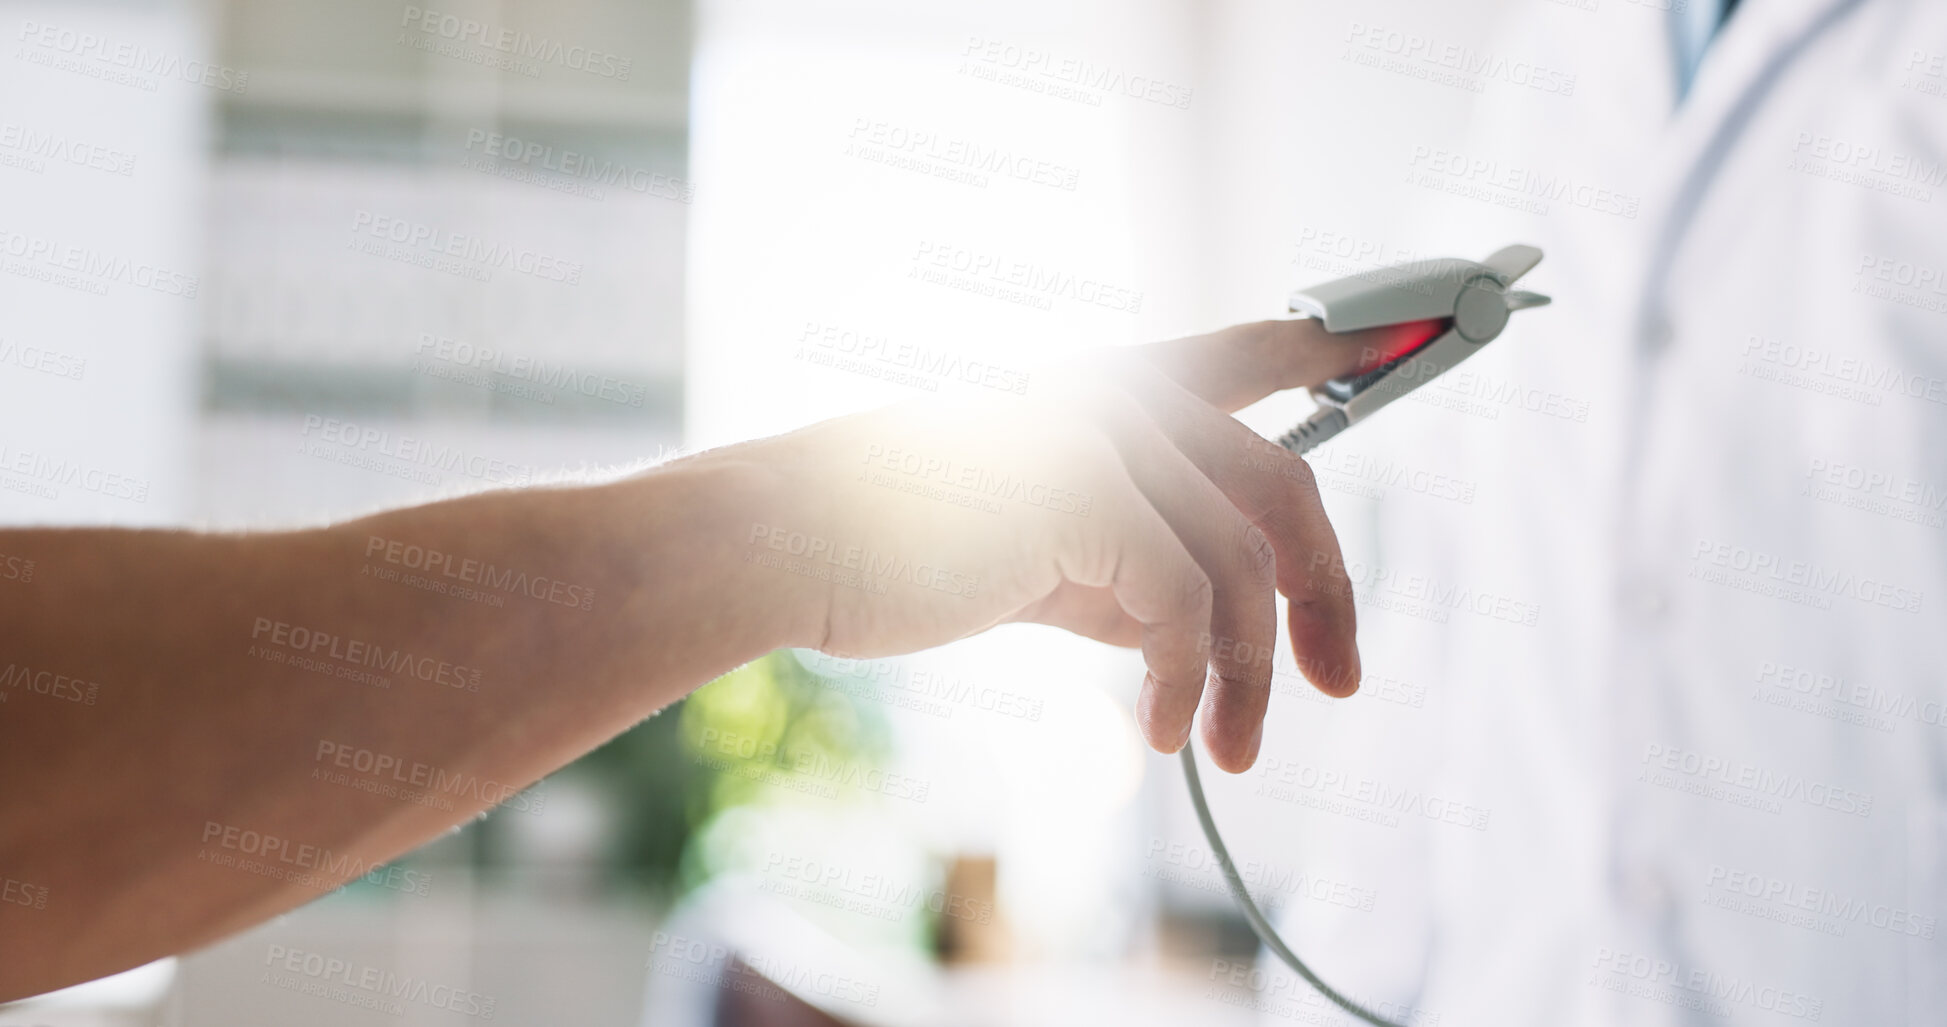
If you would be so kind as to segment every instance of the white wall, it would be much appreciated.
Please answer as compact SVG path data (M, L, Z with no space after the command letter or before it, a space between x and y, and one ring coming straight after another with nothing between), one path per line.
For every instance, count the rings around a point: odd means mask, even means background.
M116 3L13 3L0 8L6 53L0 68L0 342L0 522L166 524L180 519L189 490L187 444L196 400L192 360L202 281L199 241L206 128L216 92L207 39L188 2L137 5ZM29 368L35 364L78 372L78 378Z

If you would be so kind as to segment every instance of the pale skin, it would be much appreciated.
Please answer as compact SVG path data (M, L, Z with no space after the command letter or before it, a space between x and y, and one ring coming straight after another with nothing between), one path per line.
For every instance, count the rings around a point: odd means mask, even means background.
M296 906L463 823L506 795L476 788L441 808L315 780L342 753L361 750L456 778L518 788L545 776L720 674L782 646L857 657L921 651L1008 622L1040 622L1141 651L1147 668L1135 720L1150 746L1175 753L1201 721L1203 749L1218 767L1240 773L1257 760L1276 638L1274 591L1289 598L1288 630L1299 667L1328 695L1350 695L1360 678L1350 587L1308 467L1226 415L1273 392L1335 378L1430 332L1430 325L1329 337L1309 321L1267 322L1100 356L1035 378L1030 393L893 407L683 459L615 482L482 493L305 531L246 534L70 529L0 531L0 636L15 677L0 723L0 873L41 901L0 905L0 1002L73 984L206 944ZM945 502L923 486L973 473L1010 475L1033 487L991 509ZM282 841L281 860L309 877L284 880L207 860L207 852L243 853L244 832ZM338 672L373 672L385 686Z

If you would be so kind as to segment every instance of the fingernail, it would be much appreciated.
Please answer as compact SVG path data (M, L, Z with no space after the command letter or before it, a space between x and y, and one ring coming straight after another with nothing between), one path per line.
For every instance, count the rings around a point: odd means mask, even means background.
M1194 725L1194 718L1186 721L1183 727L1172 751L1173 752L1181 751L1190 739Z
M1253 734L1248 745L1246 758L1243 769L1247 770L1254 766L1260 753L1264 731L1264 724L1261 719L1254 729Z

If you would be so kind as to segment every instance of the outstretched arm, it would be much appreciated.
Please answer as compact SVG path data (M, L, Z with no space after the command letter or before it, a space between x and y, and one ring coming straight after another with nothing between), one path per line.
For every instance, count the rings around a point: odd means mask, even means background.
M783 645L865 657L910 652L1014 621L1046 622L1143 651L1148 668L1137 719L1152 746L1173 752L1186 742L1199 704L1212 759L1233 772L1253 763L1269 691L1275 589L1287 596L1298 664L1327 692L1349 694L1358 680L1351 597L1308 468L1224 414L1266 394L1349 371L1375 340L1327 338L1308 322L1272 322L1110 355L1037 383L1028 395L895 407L693 457L614 483L482 493L309 531L234 535L52 528L0 534L0 875L44 889L40 913L0 919L0 1001L71 984L211 941L306 901L456 826L723 672Z

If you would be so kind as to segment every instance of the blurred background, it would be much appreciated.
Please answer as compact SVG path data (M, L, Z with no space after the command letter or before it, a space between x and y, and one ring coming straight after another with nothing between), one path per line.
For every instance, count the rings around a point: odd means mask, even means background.
M5 522L260 527L302 526L450 493L656 460L873 405L983 387L950 370L971 363L1012 376L1079 349L1154 340L1281 314L1290 288L1433 252L1477 257L1518 237L1518 214L1410 182L1415 149L1459 141L1479 93L1373 67L1349 41L1374 19L1464 47L1483 45L1509 6L1580 18L1572 5L1334 0L556 0L550 3L245 0L0 3L0 486ZM1129 712L1141 671L1133 656L1049 631L1017 627L909 660L858 662L782 652L732 674L397 866L211 949L0 1012L5 1024L517 1024L1253 1022L1267 1011L1254 941L1232 908L1191 817L1174 762L1142 747ZM1250 777L1211 784L1218 815L1270 907L1376 935L1415 918L1412 880L1376 854L1413 848L1426 825L1377 822L1268 795ZM1395 669L1368 640L1368 689L1344 704L1318 701L1282 656L1266 754L1380 727L1405 747L1430 726L1429 681ZM466 1001L383 999L315 985L307 952L443 985ZM1350 556L1384 491L1350 463L1325 485ZM1255 428L1281 431L1306 405L1280 396L1246 415ZM1459 494L1395 489L1391 502L1437 512ZM1009 262L1035 269L1025 286L1000 288L979 269ZM1311 999L1289 994L1281 1017L1337 1022ZM1336 857L1293 854L1297 835L1339 840Z

